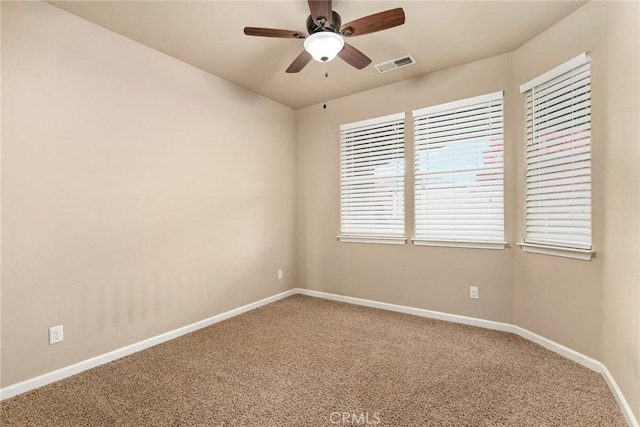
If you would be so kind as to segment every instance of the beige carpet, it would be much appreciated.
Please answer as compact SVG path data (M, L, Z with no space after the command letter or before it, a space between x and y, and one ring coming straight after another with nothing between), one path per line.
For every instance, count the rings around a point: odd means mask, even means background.
M625 421L601 375L582 367L516 335L296 295L122 359L3 402L0 417L3 426L225 426L238 425L269 426L376 425L383 426L625 426Z

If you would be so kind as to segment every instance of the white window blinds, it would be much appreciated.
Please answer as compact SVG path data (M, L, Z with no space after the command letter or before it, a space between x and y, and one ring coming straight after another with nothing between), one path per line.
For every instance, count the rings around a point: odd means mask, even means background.
M557 68L555 73L546 73L546 79L521 87L521 91L526 91L526 210L525 243L587 250L591 250L591 105L590 62L585 54Z
M503 100L502 91L486 95L413 111L414 122L415 212L415 244L476 247L499 249L504 248L503 179Z
M340 241L361 241L377 243L405 243L404 217L404 113L392 115L348 124L340 125L341 155L341 184Z

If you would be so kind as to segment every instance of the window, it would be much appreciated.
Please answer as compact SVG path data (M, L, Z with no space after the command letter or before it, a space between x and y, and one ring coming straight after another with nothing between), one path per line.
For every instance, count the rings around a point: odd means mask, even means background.
M526 178L525 237L523 247L526 251L540 252L583 259L591 259L591 106L590 63L587 54L583 54L522 86L520 91L525 93L526 135Z
M347 124L340 126L341 156L341 186L340 241L347 242L389 243L402 244L406 242L404 226L404 113Z
M414 122L415 212L415 235L413 242L418 245L455 246L495 249L504 249L503 178L503 110L502 91L486 95L413 111Z

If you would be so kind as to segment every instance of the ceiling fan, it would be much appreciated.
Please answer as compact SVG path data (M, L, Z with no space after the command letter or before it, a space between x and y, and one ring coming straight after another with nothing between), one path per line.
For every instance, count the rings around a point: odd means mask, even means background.
M308 0L309 7L311 12L306 22L307 33L297 31L267 28L249 27L244 27L244 34L252 36L304 39L304 49L285 71L289 73L296 73L302 70L312 58L320 62L329 62L337 56L357 69L362 69L372 62L365 54L344 41L343 37L353 37L373 33L404 24L405 16L402 8L393 9L366 16L341 25L341 18L339 14L332 10L332 0Z

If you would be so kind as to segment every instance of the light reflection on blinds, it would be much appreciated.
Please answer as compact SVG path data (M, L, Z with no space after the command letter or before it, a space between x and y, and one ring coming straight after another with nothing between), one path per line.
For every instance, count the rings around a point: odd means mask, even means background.
M536 86L526 92L526 228L525 243L557 246L580 249L591 249L591 105L590 62L585 54L586 62L569 71Z
M387 116L344 125L340 126L341 153L341 190L340 237L403 238L405 234L404 223L404 113Z
M504 242L503 207L503 111L502 92L490 94L413 111L414 121L415 217L415 241L484 242Z

